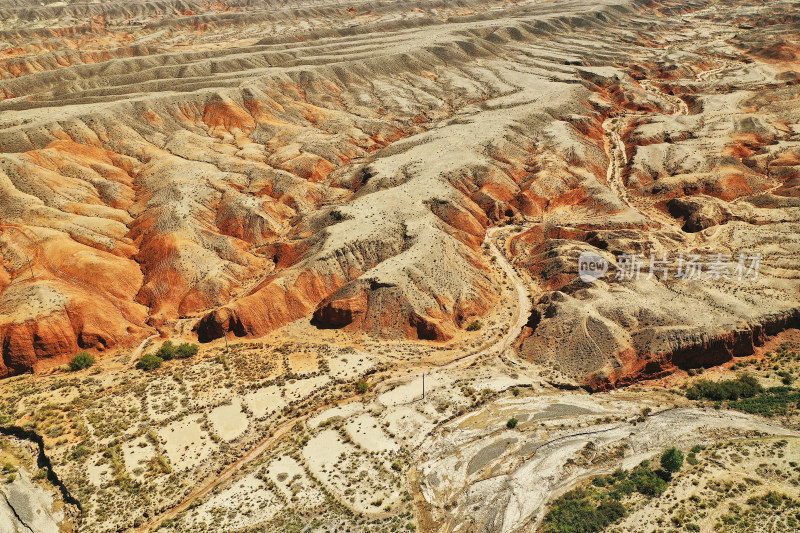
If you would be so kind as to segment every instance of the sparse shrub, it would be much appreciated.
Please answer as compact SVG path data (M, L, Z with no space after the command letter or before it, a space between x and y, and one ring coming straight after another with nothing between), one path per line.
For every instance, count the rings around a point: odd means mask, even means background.
M698 381L692 387L688 389L686 395L688 399L693 400L707 399L714 401L723 401L727 400L734 401L740 398L750 398L763 391L764 389L753 376L745 374L739 376L736 380L713 382L702 379Z
M175 350L175 357L182 359L190 358L197 354L199 347L197 344L185 343L181 343Z
M518 423L518 421L516 418L512 418L508 420L506 426L510 429L512 429L516 427Z
M370 390L370 387L368 383L365 379L361 379L356 382L355 386L355 390L356 390L358 394L364 394Z
M475 320L467 326L466 330L471 332L480 330L483 326L481 322L477 320Z
M169 474L172 470L168 462L164 456L159 453L150 459L149 464L152 469L156 472L165 474Z
M156 355L152 354L144 354L137 363L136 368L146 371L150 371L159 368L162 364L164 360L160 357Z
M661 456L660 463L663 469L671 474L679 471L683 465L684 455L681 451L674 447L673 447L666 450Z
M630 472L630 479L636 491L647 496L657 496L663 493L667 487L667 482L659 476L647 466L639 466Z
M164 361L172 360L176 355L176 348L170 340L164 342L156 353L156 355Z
M514 388L512 391L513 396L519 396L520 392L521 391L517 388Z
M85 369L91 366L95 363L95 358L87 352L83 351L76 354L71 360L69 364L69 369L72 371L76 371L80 370Z
M80 443L75 447L69 455L69 458L73 460L77 460L90 454L91 452L90 448L84 443Z
M47 435L52 438L56 438L59 437L64 434L64 430L63 426L59 425L55 425L47 429L46 432Z

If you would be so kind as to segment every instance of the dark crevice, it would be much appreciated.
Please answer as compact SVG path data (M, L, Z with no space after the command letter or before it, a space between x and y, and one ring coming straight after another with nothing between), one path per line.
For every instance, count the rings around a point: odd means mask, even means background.
M537 309L532 309L528 320L525 326L531 329L531 333L534 333L538 327L541 321L542 317L541 313Z
M11 503L4 491L0 491L6 503L11 510L14 516L18 522L28 529L31 533L35 533L33 529L23 520L14 507Z
M0 426L0 434L14 437L31 441L37 445L39 451L37 459L37 466L46 471L48 481L59 490L65 503L73 505L82 511L83 509L80 503L70 492L55 472L53 468L51 459L45 454L45 445L41 436L33 431L17 426Z

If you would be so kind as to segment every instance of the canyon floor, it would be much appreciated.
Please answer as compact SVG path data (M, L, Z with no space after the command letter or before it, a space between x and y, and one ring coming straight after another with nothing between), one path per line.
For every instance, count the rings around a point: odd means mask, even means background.
M798 1L688 0L397 0L63 1L0 0L0 496L0 529L11 531L383 531L550 532L570 504L620 511L607 531L788 531L800 524L800 391L793 387L800 368L800 31ZM656 495L631 488L670 446L683 450L688 461ZM695 398L694 389L751 375L763 389L752 398ZM144 372L136 363L168 340L199 344L199 353ZM609 270L597 279L586 278L578 265L587 252ZM95 365L71 372L66 365L81 350L94 355Z

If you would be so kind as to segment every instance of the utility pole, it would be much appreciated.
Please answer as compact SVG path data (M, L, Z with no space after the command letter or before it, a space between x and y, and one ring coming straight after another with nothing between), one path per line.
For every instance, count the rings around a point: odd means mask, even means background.
M224 336L225 338L226 349L226 353L229 353L228 336L226 331Z
M425 373L423 373L422 378L422 398L424 402L425 396Z

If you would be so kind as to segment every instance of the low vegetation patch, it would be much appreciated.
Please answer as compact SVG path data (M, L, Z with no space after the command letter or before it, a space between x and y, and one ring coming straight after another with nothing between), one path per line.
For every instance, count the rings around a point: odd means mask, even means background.
M800 531L800 501L779 492L771 491L762 495L749 498L744 505L730 503L726 514L722 515L715 526L714 531L725 533L747 533L758 530L769 531Z
M679 471L683 465L684 455L681 451L674 447L672 447L665 451L662 455L660 460L661 466L664 470L672 474Z
M686 395L689 400L698 400L705 399L715 401L734 401L743 398L750 398L763 391L763 388L754 377L747 374L743 374L734 380L714 382L703 379L699 380L691 387L687 390Z
M185 343L175 346L171 341L167 340L161 346L155 354L144 354L137 363L137 368L147 371L153 370L160 367L165 361L190 358L197 354L199 347L197 344Z
M626 504L628 497L636 493L648 498L658 497L667 489L671 473L679 471L683 463L683 453L673 447L664 452L661 459L665 471L652 471L649 461L643 461L640 465L629 471L618 469L611 475L594 477L589 486L572 490L555 500L543 520L542 533L590 533L603 531L623 518L629 513Z
M480 330L483 327L481 322L476 320L475 320L467 326L466 330L471 332Z
M543 533L589 533L600 532L610 525L615 523L626 515L627 511L620 502L602 497L597 491L589 489L577 489L568 492L556 500L544 520Z
M170 341L168 340L164 342L155 355L166 361L174 359L184 359L192 357L198 352L199 348L198 344L184 343L176 346Z
M155 355L162 359L163 361L167 361L172 359L175 357L176 349L171 341L167 340L161 346L158 350Z
M76 354L71 360L69 364L69 369L72 371L76 371L80 370L85 369L92 366L95 362L95 358L87 352L83 351Z
M370 389L370 387L367 381L363 379L359 379L355 384L355 389L358 394L363 394L367 393Z
M175 350L175 357L182 359L190 358L197 354L199 347L197 344L187 343L181 343Z
M792 415L800 410L800 390L787 386L773 387L766 389L759 384L755 377L745 374L739 376L736 380L713 382L705 380L700 380L687 390L686 395L688 399L697 401L702 400L714 400L716 408L724 407L767 417Z
M773 387L766 390L751 398L745 398L729 403L728 407L752 414L756 414L768 417L777 416L784 416L796 412L800 407L800 391L789 387Z
M163 364L164 360L160 357L156 355L152 354L144 354L137 363L136 368L146 371L150 371L159 368Z

